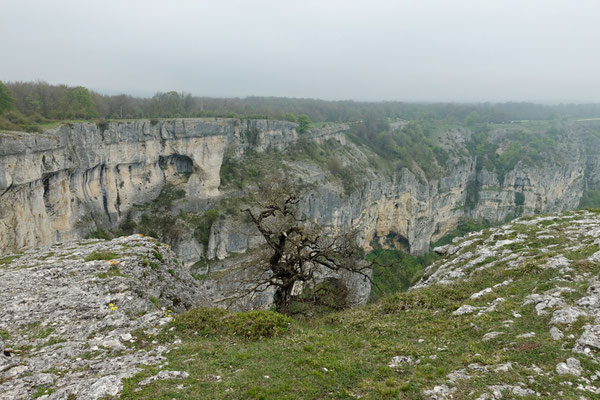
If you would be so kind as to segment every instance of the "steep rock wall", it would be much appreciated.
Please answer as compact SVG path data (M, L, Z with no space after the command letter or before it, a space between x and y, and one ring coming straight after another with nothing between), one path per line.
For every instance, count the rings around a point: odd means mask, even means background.
M67 125L40 134L0 133L0 252L43 245L87 235L97 227L116 228L135 204L145 204L156 198L167 182L178 181L185 190L189 204L220 197L220 171L226 147L241 155L249 149L260 152L272 147L282 150L299 140L294 123L279 121L223 119L178 119L154 123L142 120L128 123L110 123L102 129L92 123ZM445 177L424 183L406 168L390 179L371 169L364 171L367 178L359 189L348 195L326 180L324 171L315 165L303 170L304 178L315 183L317 190L305 198L304 211L315 220L338 229L358 228L362 233L362 243L366 249L375 242L406 247L414 254L428 251L430 240L436 240L454 228L463 218L484 218L498 223L514 216L571 209L577 206L587 183L597 178L598 153L591 150L600 147L597 141L570 140L572 144L565 163L530 166L520 163L502 177L477 166L477 159L466 156L454 161ZM192 262L204 254L210 258L223 258L232 252L242 252L260 241L256 238L241 238L231 224L215 224L206 250L191 238L176 249L186 261ZM332 138L351 149L359 157L366 157L354 145L345 143L344 131L349 127L343 125L314 130L304 137L319 142ZM468 132L454 130L447 132L447 139L463 149Z
M174 171L187 174L186 195L192 199L208 199L219 195L219 174L225 148L228 144L237 143L237 150L242 153L248 146L248 132L254 132L253 145L257 150L272 147L281 148L296 140L295 124L279 121L223 119L180 119L152 124L149 120L126 123L110 123L104 130L92 123L67 125L40 134L0 133L0 252L43 245L85 235L99 225L109 229L117 227L134 204L142 204L155 199ZM315 137L330 132L316 132Z

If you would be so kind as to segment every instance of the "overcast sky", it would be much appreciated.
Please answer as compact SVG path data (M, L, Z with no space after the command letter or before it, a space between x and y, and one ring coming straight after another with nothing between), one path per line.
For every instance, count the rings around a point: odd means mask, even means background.
M0 0L2 15L0 26L0 81L35 80L86 86L102 92L151 95L157 91L175 90L210 96L240 96L257 95L335 99L424 101L600 101L600 0L594 0L302 0L117 0L38 0Z

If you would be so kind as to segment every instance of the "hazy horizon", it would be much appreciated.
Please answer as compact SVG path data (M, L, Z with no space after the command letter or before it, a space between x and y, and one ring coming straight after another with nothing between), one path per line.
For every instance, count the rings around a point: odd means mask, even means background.
M267 96L332 100L474 103L481 102L600 103L600 78L596 71L600 56L594 49L600 30L595 20L600 4L592 0L566 1L512 0L485 2L471 0L377 1L182 1L59 1L7 0L3 5L6 17L0 28L4 40L0 45L4 60L0 66L0 81L43 80L53 84L81 85L105 94L125 93L143 97L171 90L188 92L196 96L225 97Z

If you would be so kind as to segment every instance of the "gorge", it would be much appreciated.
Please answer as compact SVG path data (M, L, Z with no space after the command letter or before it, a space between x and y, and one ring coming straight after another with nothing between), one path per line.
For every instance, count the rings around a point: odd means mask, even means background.
M176 216L191 212L201 216L209 209L218 208L223 200L240 198L252 185L242 188L222 181L224 163L233 162L242 169L254 170L264 180L269 172L260 171L262 160L276 162L274 169L283 169L313 187L303 206L310 218L336 229L358 228L362 233L362 246L368 249L378 242L385 246L402 246L415 255L428 251L430 243L445 235L466 219L484 219L496 224L516 216L573 209L578 206L586 191L596 188L600 179L599 159L595 150L600 147L595 124L583 122L559 122L560 133L554 145L562 160L556 163L549 154L542 154L543 161L533 164L520 159L509 170L501 172L487 169L468 149L474 133L464 127L450 127L440 132L437 139L450 155L439 177L427 179L418 165L386 173L379 170L374 162L379 156L369 149L350 140L351 126L342 124L332 124L298 135L295 123L268 120L211 119L176 119L159 121L112 122L104 125L85 123L63 125L40 134L0 133L0 252L5 253L88 236L96 230L115 231L128 219L154 218L153 208L143 207L167 197L171 208L159 211ZM159 239L167 241L187 263L192 264L203 258L222 259L231 253L242 253L256 241L231 230L235 218L221 211L220 217L206 229L204 243L194 237L194 223L177 220L181 234L171 239L159 233ZM514 131L532 129L525 124L492 129L488 136L497 142L497 155L508 149L505 143ZM303 146L323 153L323 145L329 160L324 162L307 157L294 159L290 154L302 152ZM353 182L339 180L352 174Z

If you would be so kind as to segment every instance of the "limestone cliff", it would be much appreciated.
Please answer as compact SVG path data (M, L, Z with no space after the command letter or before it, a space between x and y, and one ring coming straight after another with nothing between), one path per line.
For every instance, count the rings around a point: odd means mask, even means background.
M98 228L116 229L138 205L146 204L156 199L168 183L184 191L184 196L172 213L184 210L205 210L218 199L239 195L232 190L222 191L220 177L225 152L230 150L243 166L246 152L260 153L272 148L284 151L299 141L294 123L280 121L224 119L177 119L165 121L143 121L112 123L100 126L92 123L65 125L40 134L0 133L0 253L83 237ZM287 161L282 151L282 165L315 187L305 200L304 209L308 215L322 223L341 229L357 226L363 233L363 244L367 249L374 241L404 246L414 253L426 252L430 243L450 231L464 218L485 218L495 223L515 216L576 208L587 185L598 183L598 155L593 149L600 147L598 137L581 135L581 127L567 126L561 143L566 143L564 161L559 164L549 161L531 165L521 161L502 176L479 166L476 158L464 150L471 133L466 129L445 131L444 139L459 155L451 160L443 177L427 181L405 168L391 176L382 174L369 163L364 149L346 141L347 125L336 125L314 130L302 136L303 140L322 142L333 139L346 154L340 158L345 168L355 167L362 171L359 185L349 193L345 193L340 184L333 181L324 166L315 163ZM183 232L174 249L188 262L197 261L200 257L221 258L232 252L243 252L255 239L241 236L226 223L215 224L205 245L190 235Z
M294 124L278 121L223 119L180 119L160 122L140 121L128 123L113 123L100 127L93 123L66 125L47 131L43 134L0 133L0 252L49 244L83 236L99 226L107 229L116 228L134 204L144 204L157 197L167 182L186 177L186 197L193 201L210 199L219 195L219 173L226 146L235 143L236 151L243 153L251 140L254 150L261 151L268 147L281 148L298 139ZM313 138L336 133L325 130L313 133Z

